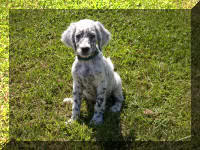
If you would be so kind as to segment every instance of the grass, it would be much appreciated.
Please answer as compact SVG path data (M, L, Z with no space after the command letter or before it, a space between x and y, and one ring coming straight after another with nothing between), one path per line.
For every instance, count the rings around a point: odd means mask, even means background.
M34 3L31 1L26 1L14 0L16 1L12 1L9 3L5 1L2 3L8 7L15 8L23 7L30 8L56 8L54 7L61 9L66 7L71 9L72 8L86 8L95 9L101 8L108 9L106 8L119 9L129 8L144 9L167 9L165 8L171 9L188 8L192 8L197 1L197 0L182 1L180 0L164 0L166 1L158 0L142 0L144 1L138 0L133 1L129 0L128 1L122 0L116 1L112 0L108 1L109 0L102 0L97 2L92 0L82 1L84 0L79 0L59 1L46 1L38 0Z
M79 10L39 10L32 11L26 10L13 10L10 13L10 94L10 138L20 140L32 141L37 140L63 141L67 140L116 141L128 141L132 140L141 141L174 141L191 135L190 131L191 127L190 121L191 117L190 100L191 100L190 77L190 15L189 11L181 11L119 10L106 11L98 10ZM60 41L60 35L71 22L83 18L88 18L101 21L112 33L112 40L108 46L103 50L105 56L110 56L114 63L116 68L122 79L123 83L123 88L126 98L121 114L114 114L105 113L105 123L101 126L90 126L89 122L91 115L85 107L85 103L83 103L80 120L67 128L64 123L71 114L71 105L64 106L61 101L66 97L71 97L72 89L71 64L72 65L74 58L73 50L64 46Z
M8 124L8 119L9 103L8 96L9 94L8 89L9 91L8 84L9 76L8 72L8 68L9 64L8 59L9 54L8 51L8 30L8 26L3 26L3 24L0 28L0 35L7 38L1 38L0 41L1 44L0 49L0 145L7 142L8 140L8 133L9 129Z
M34 3L28 0L26 1L1 1L1 7L0 18L1 22L0 27L0 32L1 38L0 45L1 43L0 52L0 76L1 80L0 87L0 150L2 145L8 142L9 138L8 131L9 131L8 124L8 114L9 110L8 99L8 78L9 80L8 71L8 44L9 46L8 37L8 28L9 30L8 21L9 17L8 16L8 8L13 9L32 9L55 8L69 8L67 9L74 8L80 9L87 8L114 8L112 9L122 8L149 9L155 8L158 9L174 9L172 8L178 9L182 8L191 9L197 2L197 0L193 0L189 1L186 0L182 1L176 0L178 1L165 0L167 1L160 1L157 3L151 0L147 1L135 1L134 5L131 1L126 1L124 2L120 1L116 2L112 2L102 1L102 3L94 3L92 0L91 3L77 2L68 1L67 6L65 1L58 1L52 2L46 1L46 2L39 0ZM130 65L135 63L135 58L127 58L134 61L131 63L126 59L121 63L129 63ZM139 85L141 85L140 89L150 86L139 82ZM136 75L141 74L145 74L135 71L131 71ZM65 84L72 81L69 79L65 80ZM112 58L112 60L116 59L114 62L116 67L116 63L117 58L110 57ZM105 49L103 54L110 55ZM151 57L156 59L157 54ZM65 60L67 58L58 57ZM156 87L162 91L160 87ZM70 91L66 91L64 92L70 93ZM136 107L134 103L132 107ZM114 43L112 40L110 44ZM71 52L70 56L71 58L72 54ZM43 66L47 65L43 63ZM162 68L162 63L160 65ZM65 79L69 77L64 77ZM140 90L140 95L142 93ZM138 97L135 95L136 99ZM140 44L136 44L136 46L138 45ZM111 55L115 55L114 53ZM72 84L68 84L69 86ZM140 103L136 101L136 103ZM166 66L166 64L163 65ZM176 66L174 69L175 70ZM66 114L66 109L65 112Z

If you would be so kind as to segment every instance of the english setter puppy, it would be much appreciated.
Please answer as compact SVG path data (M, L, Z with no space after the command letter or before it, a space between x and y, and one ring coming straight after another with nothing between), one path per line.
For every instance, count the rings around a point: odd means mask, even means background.
M97 124L101 124L103 121L103 116L105 109L106 100L108 100L111 95L114 99L114 105L109 109L113 112L119 112L121 108L124 99L122 93L122 85L120 77L115 71L114 73L114 67L110 59L111 58L105 58L102 53L102 47L107 44L111 36L110 32L106 29L104 27L100 22L86 19L73 23L71 23L69 27L62 34L61 40L65 45L70 47L74 49L76 57L72 67L73 86L72 113L71 119L68 122L68 123L78 119L80 113L80 109L82 98L95 103L94 110L94 114L90 123ZM65 102L71 99L65 98L64 101Z

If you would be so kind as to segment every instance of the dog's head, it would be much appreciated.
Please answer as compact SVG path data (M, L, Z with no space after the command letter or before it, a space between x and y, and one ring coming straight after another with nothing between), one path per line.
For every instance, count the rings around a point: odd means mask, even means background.
M73 48L78 56L84 57L86 58L93 55L97 49L97 45L100 50L101 50L103 46L107 44L110 39L111 36L109 31L106 29L104 27L100 22L87 19L86 19L73 23L71 23L69 27L64 31L62 35L61 40L64 44Z

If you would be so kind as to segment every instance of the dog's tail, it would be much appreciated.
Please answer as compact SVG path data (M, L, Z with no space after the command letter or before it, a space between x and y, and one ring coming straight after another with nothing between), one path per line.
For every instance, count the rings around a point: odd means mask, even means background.
M106 59L108 63L112 70L113 72L114 70L114 66L110 58L108 58Z
M63 102L64 104L69 102L70 103L74 102L73 101L73 98L64 98Z

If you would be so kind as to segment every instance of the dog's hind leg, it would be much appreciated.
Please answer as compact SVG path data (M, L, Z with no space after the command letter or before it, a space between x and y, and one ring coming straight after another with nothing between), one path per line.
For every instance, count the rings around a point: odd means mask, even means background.
M122 85L121 80L118 74L116 73L115 72L115 77L117 86L115 88L112 92L113 100L114 98L114 105L109 109L113 112L119 112L121 109L122 103L124 100L124 99L122 91Z

